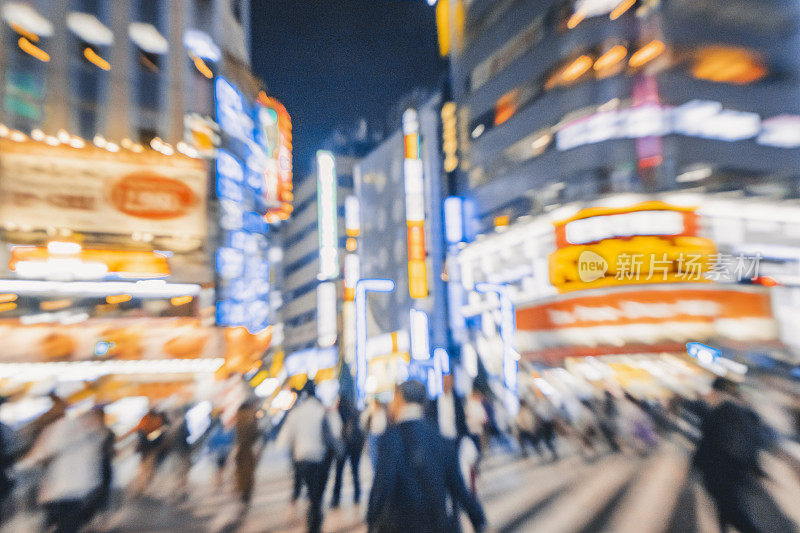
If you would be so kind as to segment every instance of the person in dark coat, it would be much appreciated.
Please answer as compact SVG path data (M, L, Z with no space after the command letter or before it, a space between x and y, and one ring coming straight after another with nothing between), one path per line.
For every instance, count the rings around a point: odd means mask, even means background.
M115 450L114 446L116 439L115 435L111 429L106 425L105 418L105 412L103 406L97 406L92 411L97 420L98 425L102 434L101 463L100 467L101 479L100 485L95 492L87 505L85 521L88 522L96 515L108 509L111 497L112 484L113 480L113 462L115 454Z
M378 441L378 459L366 517L369 531L378 533L411 531L425 533L460 531L459 516L452 509L464 508L477 532L484 529L486 521L481 505L465 485L459 469L456 456L451 453L443 438L432 424L424 418L424 407L427 397L426 387L418 381L407 381L397 387L390 409L390 416L394 424L388 428Z
M344 454L336 457L335 468L335 478L331 506L336 508L339 504L342 485L343 472L346 462L350 463L354 489L354 502L359 504L361 493L359 474L359 465L364 446L364 434L360 426L359 413L349 398L343 396L339 403L338 409L342 422L342 439L344 446Z
M0 524L2 524L7 514L5 507L13 492L14 482L12 474L14 464L13 443L13 433L11 428L0 422ZM5 398L0 396L0 405L5 402Z
M257 421L255 404L246 402L238 408L235 418L235 431L236 451L234 457L236 491L242 504L249 507L255 478L255 471L257 464L257 458L254 447L260 437Z
M701 436L693 460L694 467L700 472L704 486L716 504L720 528L723 533L731 526L744 533L759 532L784 532L797 531L794 523L782 513L761 482L764 475L758 463L759 450L770 448L772 439L769 432L756 413L742 403L736 384L723 378L717 378L714 382L708 400L710 409L701 422Z

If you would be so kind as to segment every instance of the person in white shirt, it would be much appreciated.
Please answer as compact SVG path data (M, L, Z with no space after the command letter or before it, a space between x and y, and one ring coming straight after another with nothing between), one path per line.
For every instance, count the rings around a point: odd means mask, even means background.
M378 439L385 431L388 424L387 406L376 399L374 399L367 410L362 413L362 424L365 429L367 436L367 449L373 470L375 469L377 458L377 443Z
M482 402L482 398L480 392L474 389L467 399L465 406L466 425L471 438L480 450L480 438L483 433L485 425L488 419L487 414Z
M85 503L89 500L89 496L100 487L102 479L102 450L104 435L97 417L91 413L85 413L73 418L63 416L46 428L39 437L24 462L31 464L46 464L38 498L39 502L45 510L47 526L52 527L58 533L74 532L79 530L85 520Z
M427 412L428 418L438 427L440 434L456 446L459 440L468 434L463 401L454 391L454 379L452 374L443 375L443 392L435 399L429 402Z
M313 533L320 531L322 522L322 500L328 473L328 464L327 460L331 441L334 437L329 423L327 410L315 395L314 381L308 381L302 390L299 402L288 414L278 438L278 446L288 449L294 461L302 483L307 489L310 502L307 520L308 532Z

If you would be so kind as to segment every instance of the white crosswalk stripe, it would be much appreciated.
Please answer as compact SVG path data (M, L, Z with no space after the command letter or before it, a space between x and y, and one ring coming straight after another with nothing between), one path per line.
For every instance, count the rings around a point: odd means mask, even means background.
M690 452L683 443L665 442L646 459L632 453L606 455L588 463L572 452L556 462L547 462L537 457L521 459L504 451L484 458L479 479L478 490L491 530L557 533L590 533L603 531L640 533L681 532L717 533L718 528L714 504L694 478L688 475ZM192 475L191 496L185 505L174 509L153 499L153 512L164 514L152 523L162 524L171 519L184 521L160 529L153 526L147 531L187 531L193 533L228 531L251 533L304 531L307 504L303 499L294 506L289 505L293 484L291 466L285 458L267 452L258 467L256 486L250 507L245 513L236 498L230 476L220 488L213 483L213 470L199 462ZM363 499L360 505L352 505L352 483L346 470L340 509L327 508L332 493L333 475L329 480L325 499L326 507L323 531L330 533L365 531L364 519L372 472L365 456L361 473ZM800 496L800 487L793 471L774 458L766 458L765 469L770 476L767 488L787 514L800 522L800 511L795 504ZM143 532L142 525L150 520L148 504L127 506L105 518L93 532ZM21 515L1 531L37 531L39 522L32 521L30 515ZM464 516L464 531L471 530ZM225 529L233 524L236 529Z
M618 509L610 523L610 531L636 531L640 533L659 533L663 531L673 512L681 490L686 480L689 459L688 454L680 450L671 443L666 443L646 465L644 470L638 473L637 477L621 502Z

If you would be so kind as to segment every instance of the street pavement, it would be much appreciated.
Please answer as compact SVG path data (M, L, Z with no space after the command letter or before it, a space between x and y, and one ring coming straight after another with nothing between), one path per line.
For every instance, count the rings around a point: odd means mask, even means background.
M535 457L521 458L515 453L499 451L483 460L478 490L492 531L505 532L579 533L604 532L668 533L689 532L714 533L718 531L713 504L689 471L689 448L682 442L666 441L646 458L633 454L605 454L588 461L576 454L569 445L562 443L563 458L554 463ZM183 502L170 477L170 464L165 464L148 497L119 507L93 523L91 530L98 533L157 532L218 532L233 531L251 533L304 531L306 505L303 499L295 506L289 505L293 480L289 463L283 455L269 448L261 456L252 503L245 513L235 497L230 474L219 488L215 485L212 464L204 458L193 469L190 479L190 496ZM345 481L341 508L326 508L323 530L328 533L367 531L363 521L371 477L367 456L362 461L361 479L364 496L360 505L353 505L349 470L345 469ZM763 462L770 478L765 485L788 515L800 524L800 490L795 475L788 466L768 456ZM28 515L26 524L21 516L3 531L39 531L35 516ZM331 475L324 502L329 502L333 481ZM464 530L471 531L466 520Z

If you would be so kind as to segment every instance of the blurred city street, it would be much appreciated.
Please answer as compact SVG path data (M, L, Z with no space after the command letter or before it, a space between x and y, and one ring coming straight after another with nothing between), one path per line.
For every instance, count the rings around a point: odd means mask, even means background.
M0 0L0 533L253 533L276 532L797 533L800 521L800 0Z

